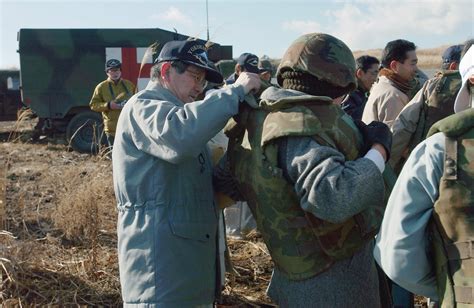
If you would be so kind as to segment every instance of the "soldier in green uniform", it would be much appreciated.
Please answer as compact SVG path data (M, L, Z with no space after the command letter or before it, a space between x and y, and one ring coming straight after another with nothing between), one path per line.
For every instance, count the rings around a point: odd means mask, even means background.
M111 59L106 62L105 69L108 78L97 85L95 89L89 105L90 105L91 110L102 113L104 124L104 129L109 147L113 146L114 139L118 118L125 103L136 91L135 85L131 81L121 78L121 62L115 59Z
M340 107L341 98L356 87L354 58L348 47L340 40L327 34L311 33L300 37L290 46L283 57L277 73L278 84L283 88L270 87L263 91L258 109L243 109L237 118L226 125L226 132L230 139L228 151L214 175L216 188L222 191L236 187L241 196L235 194L231 197L247 200L275 265L268 291L269 296L281 307L378 307L380 303L377 273L372 255L373 239L381 221L384 209L384 188L382 173L390 149L391 133L385 124L377 122L357 127L351 118ZM228 166L235 183L221 181L226 173L224 166Z
M448 48L443 54L442 59L443 59L442 70L436 74L436 76L425 83L423 87L417 94L404 108L400 113L392 126L393 138L392 154L389 164L396 170L400 171L405 159L418 144L425 139L429 130L434 123L454 113L454 101L461 85L461 77L458 70L460 59L462 45L455 45Z
M439 301L442 307L474 307L474 268L472 246L474 235L473 211L474 207L474 112L473 104L474 96L474 48L468 43L463 50L468 49L461 61L459 69L462 80L462 86L456 97L454 108L456 113L434 124L428 133L429 137L418 145L413 151L405 164L390 197L374 253L376 260L391 279L403 287L417 294L426 296Z

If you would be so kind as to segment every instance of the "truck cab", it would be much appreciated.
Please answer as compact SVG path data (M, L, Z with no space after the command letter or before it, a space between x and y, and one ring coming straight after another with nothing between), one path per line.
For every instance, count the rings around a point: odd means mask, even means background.
M0 121L13 121L17 120L17 113L19 109L23 106L21 101L20 88L20 72L17 70L0 70Z

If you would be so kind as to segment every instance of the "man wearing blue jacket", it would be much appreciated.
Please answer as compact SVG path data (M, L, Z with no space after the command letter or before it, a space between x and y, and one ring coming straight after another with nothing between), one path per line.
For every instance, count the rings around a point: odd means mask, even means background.
M118 209L118 221L117 226L119 267L124 307L142 306L153 307L212 307L216 293L221 290L216 271L218 262L216 252L218 216L214 200L211 175L212 162L206 143L224 127L229 118L238 113L239 104L250 90L258 90L260 83L258 74L242 73L233 85L214 92L201 101L195 101L202 92L207 82L222 83L222 75L210 66L205 46L197 41L172 41L165 44L152 70L151 81L145 89L132 97L122 110L118 123L113 152L113 177Z

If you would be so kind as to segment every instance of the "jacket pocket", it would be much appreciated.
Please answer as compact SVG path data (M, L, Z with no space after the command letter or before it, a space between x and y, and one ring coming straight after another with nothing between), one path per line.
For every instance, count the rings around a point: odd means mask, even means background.
M176 236L187 239L195 240L203 242L207 242L211 239L214 239L216 234L217 224L209 223L210 224L196 223L185 222L187 223L170 221L170 226L172 233Z

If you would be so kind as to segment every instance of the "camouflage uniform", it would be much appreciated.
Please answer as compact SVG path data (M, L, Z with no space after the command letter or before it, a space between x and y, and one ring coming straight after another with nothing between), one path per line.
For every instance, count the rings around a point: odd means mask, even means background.
M410 153L421 141L425 139L429 130L434 123L454 113L454 101L461 85L461 77L458 70L454 71L447 71L441 72L436 76L428 81L412 100L405 107L400 113L392 126L393 136L393 143L390 163L395 169L400 170L403 162L403 156Z
M109 101L116 100L118 101L130 98L135 93L135 86L131 81L123 79L122 78L116 83L109 78L108 79L98 84L95 89L90 103L89 103L91 110L102 113L104 124L104 131L109 135L115 136L115 134L117 123L121 110L111 110L109 107Z
M275 264L275 268L268 291L269 296L282 307L353 306L379 307L378 278L371 254L373 236L379 225L383 210L383 182L380 170L370 159L361 158L362 138L352 119L326 96L314 96L295 90L270 87L261 96L260 108L243 112L236 123L229 123L226 130L230 140L228 156L239 190L247 200ZM292 44L283 58L277 75L280 85L285 84L283 75L285 71L302 71L343 88L348 92L355 87L355 62L347 46L336 38L323 34L310 34L301 37Z

